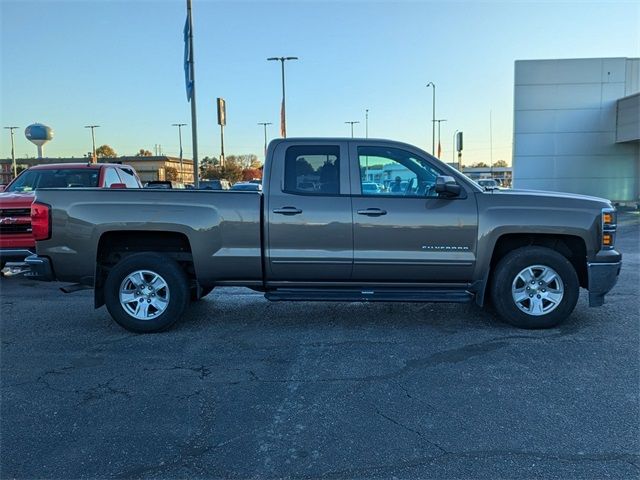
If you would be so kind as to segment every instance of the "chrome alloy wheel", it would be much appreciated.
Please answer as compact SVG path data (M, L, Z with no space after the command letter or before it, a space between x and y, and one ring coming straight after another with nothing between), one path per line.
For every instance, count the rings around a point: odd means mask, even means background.
M167 309L169 302L170 294L167 282L161 276L154 272L149 270L138 270L131 273L125 278L121 284L119 294L119 300L122 307L129 315L139 320L148 320L153 319L159 316Z
M548 266L540 265L532 265L520 271L516 276L512 284L512 298L519 309L525 313L534 316L546 315L558 307L564 296L564 285L561 278L557 272Z

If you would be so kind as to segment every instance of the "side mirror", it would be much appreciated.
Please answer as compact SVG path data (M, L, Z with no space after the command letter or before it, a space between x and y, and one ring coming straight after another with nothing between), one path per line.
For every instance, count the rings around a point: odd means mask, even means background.
M438 176L436 179L435 190L438 194L442 194L443 196L452 197L459 196L461 192L461 185L457 184L454 178L450 176Z
M126 189L127 187L125 183L112 183L109 188L112 189Z
M5 190L6 186L7 185L0 185L0 192L3 192Z

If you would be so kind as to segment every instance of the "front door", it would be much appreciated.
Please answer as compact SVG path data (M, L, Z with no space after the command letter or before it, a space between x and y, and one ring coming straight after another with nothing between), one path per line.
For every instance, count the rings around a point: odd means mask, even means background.
M354 193L352 203L354 222L354 256L353 281L375 281L420 283L449 282L464 282L471 279L475 261L477 230L477 210L475 196L463 186L463 194L456 198L444 198L435 193L435 178L444 174L435 162L417 151L374 144L359 145L353 142L350 154L356 159L357 169L352 169L352 189Z
M352 213L350 193L348 150L346 142L324 143L302 142L294 145L280 144L274 152L266 206L267 224L267 277L271 281L306 281L311 282L344 281L350 280L353 262L353 246Z

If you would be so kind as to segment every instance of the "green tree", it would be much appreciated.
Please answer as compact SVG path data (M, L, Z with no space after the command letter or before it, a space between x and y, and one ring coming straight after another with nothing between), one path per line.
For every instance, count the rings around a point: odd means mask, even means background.
M113 158L117 157L117 154L113 148L108 145L104 144L106 145L102 145L96 149L96 156L99 158Z
M472 168L487 168L490 166L483 162L478 162L474 164L471 164L470 167Z
M243 169L252 168L258 168L262 165L258 158L255 154L246 154L244 155L230 155L225 157L225 161L230 161L234 163L239 164Z
M148 150L144 149L140 149L138 153L134 156L139 157L144 157L153 156L152 152Z
M179 178L179 173L177 168L172 167L168 166L170 167L165 167L165 180L172 181L177 181Z
M225 179L232 183L235 183L243 179L243 168L238 162L232 159L226 158L224 166L218 164L207 166L204 171L201 175L203 179Z
M495 162L494 162L493 166L496 167L508 167L508 165L506 161L504 160L499 160Z

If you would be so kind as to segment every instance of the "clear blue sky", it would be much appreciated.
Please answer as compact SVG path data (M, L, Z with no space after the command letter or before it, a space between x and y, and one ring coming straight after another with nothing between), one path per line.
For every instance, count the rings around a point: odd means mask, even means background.
M359 120L355 135L364 136L364 111L370 108L370 136L398 139L431 149L431 90L425 86L430 80L437 84L437 117L449 119L442 126L443 159L450 160L453 130L465 130L465 162L489 161L489 110L493 112L493 158L511 160L513 79L514 59L601 57L631 57L640 55L640 4L636 2L376 2L367 1L317 2L226 2L193 0L200 156L219 154L219 130L216 124L215 97L227 99L226 154L256 153L262 157L263 133L257 122L271 121L270 136L278 135L280 92L279 64L265 61L268 56L297 55L301 60L287 64L288 136L349 136L348 120ZM120 154L130 154L162 144L164 154L178 155L177 131L170 123L190 121L190 110L185 98L182 31L186 12L184 0L150 1L1 1L1 126L42 122L54 128L55 137L44 149L48 156L81 156L91 148L89 131L81 127L92 122L102 126L96 130L97 144L110 144ZM25 139L22 128L16 135L17 156L34 155L36 148ZM10 156L8 131L2 130L0 156ZM191 156L190 132L186 130L185 156Z

